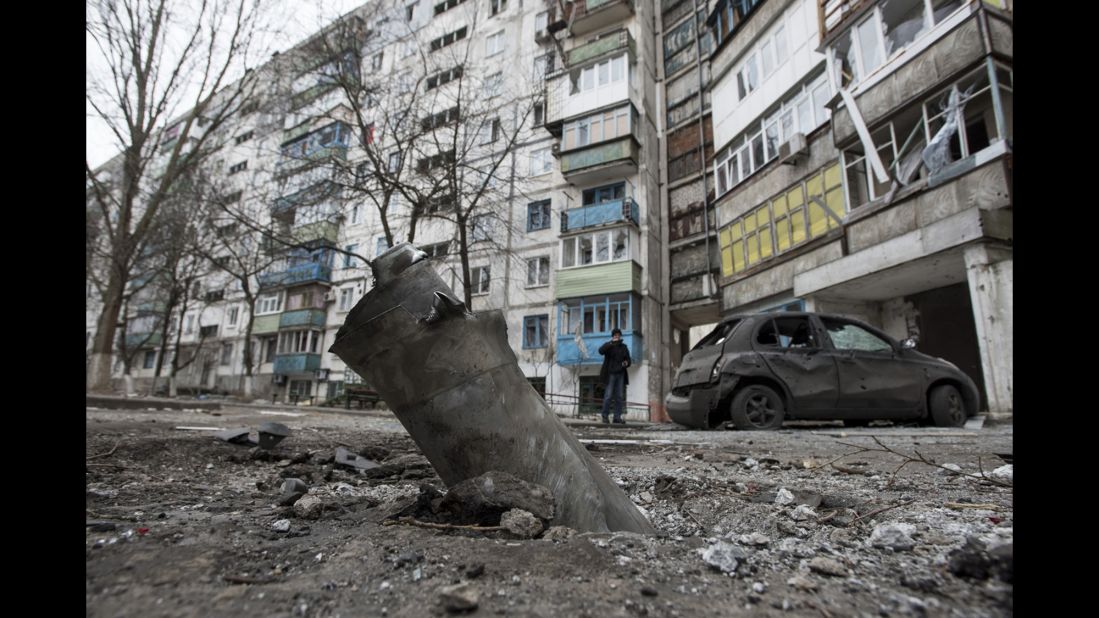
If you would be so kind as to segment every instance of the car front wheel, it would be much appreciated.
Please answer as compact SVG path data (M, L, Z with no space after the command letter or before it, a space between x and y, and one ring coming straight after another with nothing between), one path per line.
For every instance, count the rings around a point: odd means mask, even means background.
M929 404L931 419L935 425L947 427L959 427L964 425L966 420L966 414L964 402L957 388L951 385L940 385L931 390L929 398Z
M731 404L731 415L733 423L738 429L757 430L771 430L779 428L782 424L785 414L784 406L781 398L773 389L762 385L749 385L737 393L734 397Z

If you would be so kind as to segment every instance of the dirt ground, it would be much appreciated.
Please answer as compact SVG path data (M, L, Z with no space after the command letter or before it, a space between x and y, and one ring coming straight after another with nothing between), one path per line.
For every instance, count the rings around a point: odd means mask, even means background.
M519 539L506 532L431 529L383 522L417 497L421 483L446 489L398 422L388 412L325 412L233 407L220 412L86 409L86 615L91 616L443 616L475 603L474 615L538 616L1012 616L1013 489L1002 468L1012 460L1012 426L999 424L977 430L882 426L856 429L826 424L789 427L777 432L688 431L669 426L569 426L662 534L556 534L553 539ZM216 441L210 431L176 427L254 427L268 420L287 424L294 432L267 457L248 447ZM302 478L319 504L312 512L276 505L282 479ZM384 464L368 475L331 463L335 448L342 445ZM915 461L919 457L960 470L961 474ZM288 531L272 527L288 519Z

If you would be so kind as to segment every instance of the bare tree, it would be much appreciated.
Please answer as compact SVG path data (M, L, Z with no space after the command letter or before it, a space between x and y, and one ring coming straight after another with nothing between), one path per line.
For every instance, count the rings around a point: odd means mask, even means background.
M122 149L116 164L94 170L86 163L89 199L99 214L95 241L102 243L107 258L92 266L103 273L102 303L87 376L90 390L110 390L110 360L120 313L136 261L146 245L160 209L182 176L206 158L215 146L213 137L248 97L256 80L247 77L231 82L247 58L259 12L258 3L245 0L200 0L194 8L163 0L93 0L87 4L86 31L106 66L100 75L89 73L86 98L91 108L107 126Z

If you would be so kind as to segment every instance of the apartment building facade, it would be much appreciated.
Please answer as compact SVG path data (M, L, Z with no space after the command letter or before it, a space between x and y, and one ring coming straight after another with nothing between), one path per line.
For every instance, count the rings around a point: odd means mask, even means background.
M886 2L829 0L722 0L715 4L707 21L715 38L712 58L715 155L712 165L721 255L722 312L729 313L788 308L840 313L861 318L898 338L919 337L919 350L952 361L973 378L982 391L982 408L1001 415L1012 412L1012 203L1011 192L1012 112L1012 4L995 0L890 0Z

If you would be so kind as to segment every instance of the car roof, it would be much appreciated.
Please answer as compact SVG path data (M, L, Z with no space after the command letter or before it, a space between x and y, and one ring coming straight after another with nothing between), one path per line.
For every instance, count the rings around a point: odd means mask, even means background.
M742 320L767 317L767 318L790 317L805 317L813 315L820 317L850 320L861 322L861 320L842 315L829 313L782 311L772 311L770 312L765 312L745 313L735 314L722 319L721 322L723 323L735 320Z

